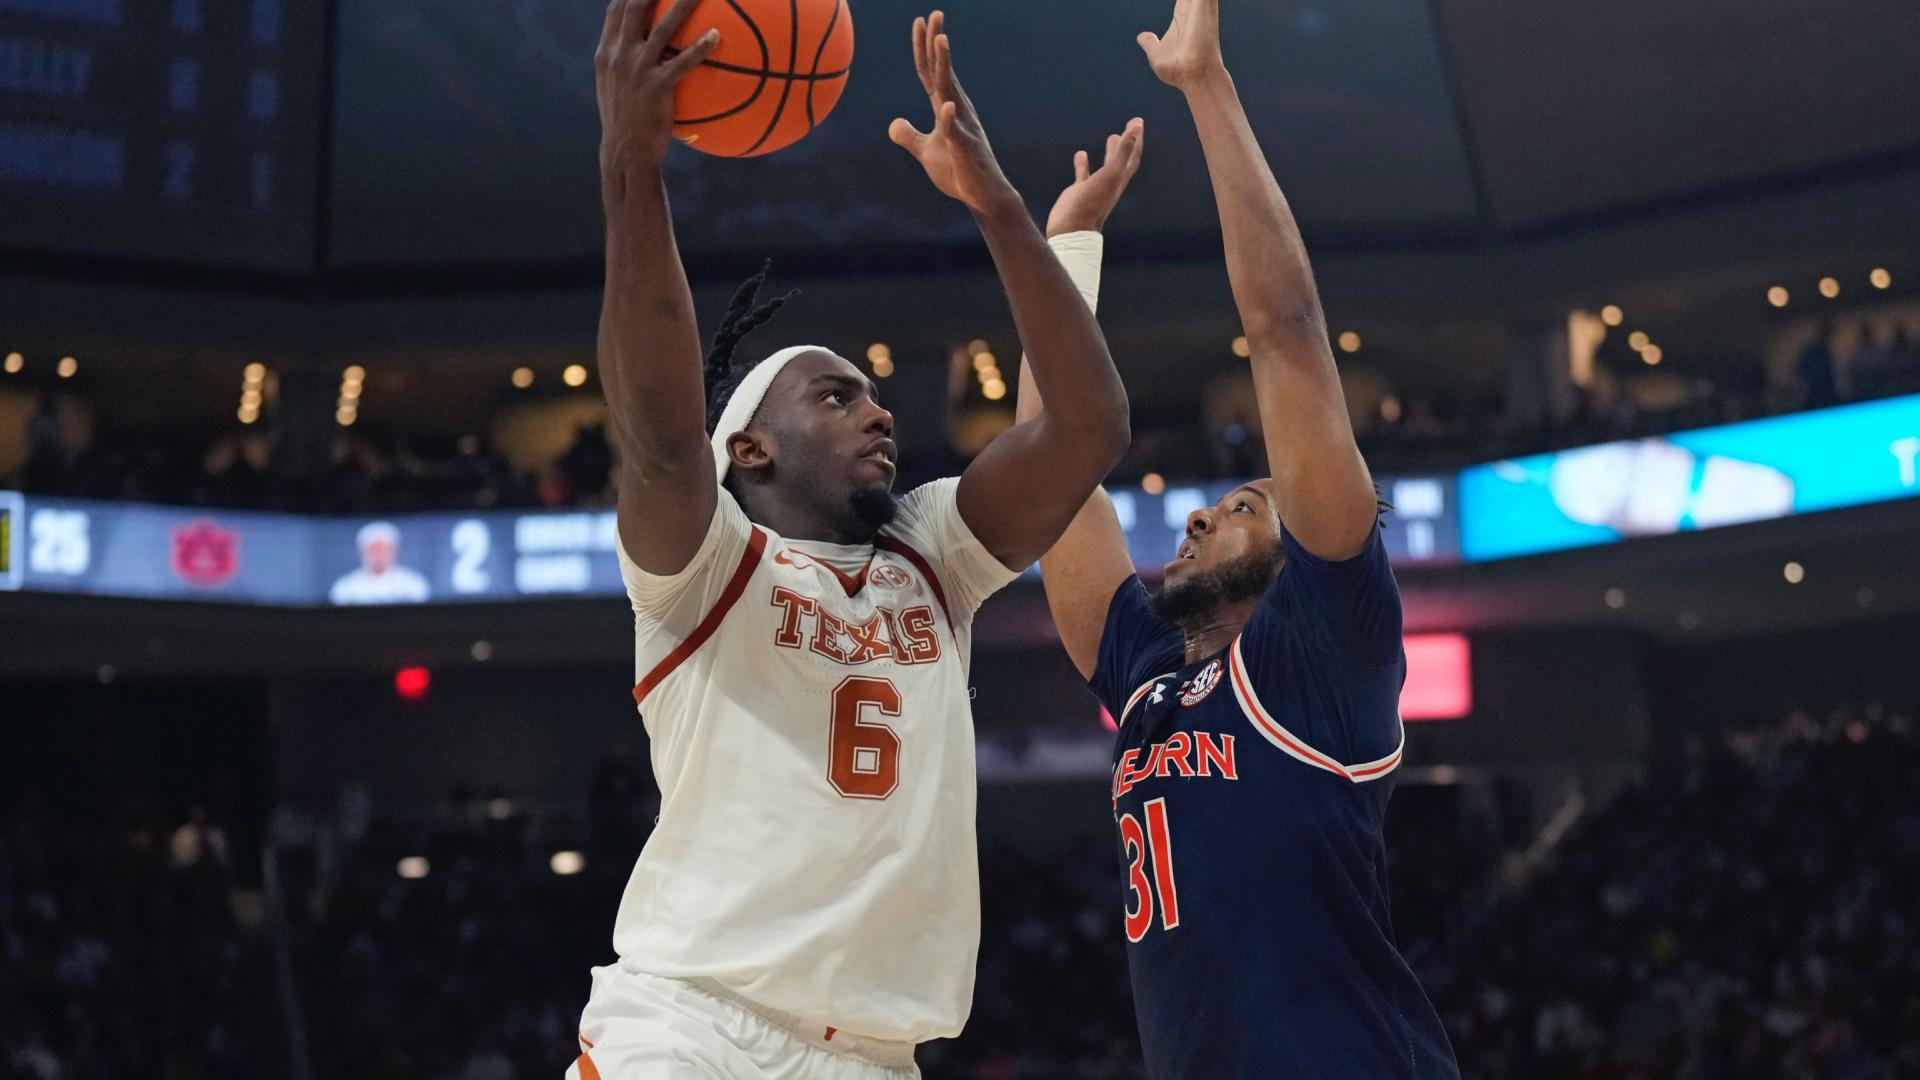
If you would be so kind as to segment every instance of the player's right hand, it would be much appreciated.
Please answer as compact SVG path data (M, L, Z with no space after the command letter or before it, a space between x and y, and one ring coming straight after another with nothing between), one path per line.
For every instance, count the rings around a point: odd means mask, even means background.
M1156 76L1169 85L1183 89L1208 76L1226 70L1220 48L1219 25L1219 0L1176 0L1172 21L1164 36L1143 31L1136 39Z
M682 28L700 0L675 0L657 25L651 26L659 0L611 0L595 60L596 90L602 126L601 160L604 198L615 201L624 195L626 182L644 170L659 168L671 146L675 88L681 79L701 63L720 42L718 29L710 30L685 51L669 56L671 39Z
M943 11L934 11L931 15L914 21L912 40L916 69L935 113L932 132L922 133L904 118L894 118L889 128L889 138L914 156L938 190L961 203L977 215L1026 215L1023 202L1002 173L978 114L954 71Z

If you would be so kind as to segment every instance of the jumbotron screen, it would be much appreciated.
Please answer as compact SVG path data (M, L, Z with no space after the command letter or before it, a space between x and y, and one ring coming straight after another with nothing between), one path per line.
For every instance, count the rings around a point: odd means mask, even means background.
M311 267L314 253L323 4L302 0L0 0L0 246L10 250L298 271Z

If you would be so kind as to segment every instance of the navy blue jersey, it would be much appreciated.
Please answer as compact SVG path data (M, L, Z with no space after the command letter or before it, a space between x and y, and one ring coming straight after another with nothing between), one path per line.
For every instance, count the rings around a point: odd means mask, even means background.
M1124 882L1122 901L1133 992L1148 1073L1154 1080L1307 1077L1315 1080L1459 1077L1443 1025L1395 945L1390 922L1383 821L1403 740L1397 700L1405 675L1399 594L1377 531L1367 551L1343 563L1317 559L1286 536L1284 569L1229 649L1186 664L1182 634L1151 612L1143 584L1131 577L1112 598L1091 685L1119 723L1111 788Z

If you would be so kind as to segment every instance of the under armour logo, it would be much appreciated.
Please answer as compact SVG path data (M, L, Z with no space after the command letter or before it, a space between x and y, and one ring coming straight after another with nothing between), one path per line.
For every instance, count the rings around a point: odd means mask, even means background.
M1158 704L1164 701L1166 690L1165 683L1157 681L1153 685L1150 700L1151 704Z

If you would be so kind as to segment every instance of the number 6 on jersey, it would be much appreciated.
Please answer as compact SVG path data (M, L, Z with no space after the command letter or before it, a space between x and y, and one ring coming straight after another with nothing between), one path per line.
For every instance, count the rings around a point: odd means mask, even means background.
M882 716L900 717L902 697L890 679L852 675L841 682L832 695L829 783L845 798L886 799L897 786L900 742L892 728L882 723L862 720L861 713L869 707Z

